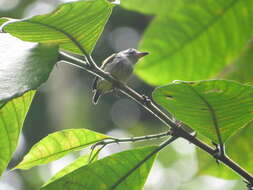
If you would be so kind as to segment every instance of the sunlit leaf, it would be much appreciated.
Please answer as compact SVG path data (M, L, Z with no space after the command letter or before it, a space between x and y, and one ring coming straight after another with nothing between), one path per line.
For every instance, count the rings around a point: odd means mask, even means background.
M28 42L24 42L18 39L7 34L0 34L0 98L0 105L12 98L20 96L27 91L32 89L36 89L43 83L47 80L49 75L58 59L58 47L54 45L40 44Z
M40 44L27 42L24 42L7 34L0 34L0 111L0 146L1 150L0 155L0 174L3 172L11 158L12 155L15 150L25 117L35 92L29 90L37 89L41 84L47 80L50 73L58 58L58 47L53 45Z
M132 169L140 162L145 159L145 157L153 151L157 147L146 147L144 148L134 149L118 153L97 161L91 164L84 166L65 176L41 188L43 190L53 190L57 189L76 190L84 190L82 189L91 190L124 190L122 189L140 190L143 186L154 161L155 156L152 157L126 178L125 177L128 172Z
M211 81L189 82L180 82L172 83L166 86L157 88L154 92L153 95L154 100L165 108L175 116L175 118L187 124L195 130L218 144L217 129L218 129L221 135L223 142L238 130L246 125L250 121L253 119L253 87L231 81L221 80L209 80Z
M32 101L35 91L30 91L20 97L13 99L0 108L0 162L0 176L2 173L6 168L8 164L11 159L14 152L16 148L21 130L28 110Z
M175 1L167 0L128 0L122 0L121 3L121 4L124 8L133 10L147 14L157 15L161 13L166 11L166 12L170 11L174 8L178 6L175 6L179 3L181 3L180 0Z
M22 162L15 167L21 169L28 169L35 166L48 163L58 159L73 151L77 151L104 139L109 137L86 129L67 129L69 130L64 130L50 134L46 137L33 146L29 152L24 158Z
M59 44L61 49L80 54L84 54L84 52L90 53L94 47L111 13L113 6L113 4L106 0L91 0L87 1L81 1L69 3L64 4L59 6L56 10L49 14L41 15L37 16L27 19L23 19L19 21L15 22L11 22L3 27L3 30L23 40L27 41L47 43Z
M214 77L227 65L233 62L240 54L252 36L253 32L253 0L223 0L219 1L215 0L200 0L190 1L186 0L172 1L167 0L167 3L163 3L161 9L155 8L151 0L145 3L141 0L137 0L131 4L126 2L133 0L124 0L127 8L143 11L152 9L157 12L155 17L146 30L139 46L141 50L150 52L151 54L143 59L142 62L136 65L136 72L141 78L150 83L156 85L166 84L174 80L202 80ZM135 6L142 2L144 6ZM178 2L172 5L172 2Z
M253 173L253 164L252 159L253 155L252 151L253 143L252 139L253 129L253 124L251 121L246 127L242 129L235 135L228 139L227 143L226 144L226 151L228 156L243 168L245 168L248 172ZM216 164L214 159L207 154L203 152L198 151L197 153L199 166L199 170L198 174L201 175L211 175L217 177L228 179L239 179L242 178L233 171L227 167L223 165L218 165Z

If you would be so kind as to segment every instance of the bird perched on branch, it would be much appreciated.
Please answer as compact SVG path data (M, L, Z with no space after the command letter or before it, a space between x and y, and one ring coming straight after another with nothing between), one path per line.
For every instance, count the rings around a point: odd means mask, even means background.
M133 48L131 48L126 50L113 54L104 60L102 64L101 69L109 73L116 79L124 83L128 80L132 73L134 68L134 66L138 61L141 58L149 54L147 53L149 52L141 52ZM94 93L93 99L93 103L97 105L98 99L99 101L100 96L113 90L113 84L105 80L98 77L96 77L93 83L93 85L92 89Z

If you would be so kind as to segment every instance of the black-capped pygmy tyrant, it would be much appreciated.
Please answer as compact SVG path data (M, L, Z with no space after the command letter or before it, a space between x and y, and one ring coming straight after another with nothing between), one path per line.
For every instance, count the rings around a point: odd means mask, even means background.
M149 52L141 52L133 48L131 48L126 50L113 54L104 60L102 64L101 69L109 73L116 79L124 83L128 80L133 72L134 68L134 66L138 61L141 58L149 54L147 53ZM93 103L96 105L100 96L113 90L113 84L105 80L98 77L96 77L94 81L92 89L94 93L93 99Z

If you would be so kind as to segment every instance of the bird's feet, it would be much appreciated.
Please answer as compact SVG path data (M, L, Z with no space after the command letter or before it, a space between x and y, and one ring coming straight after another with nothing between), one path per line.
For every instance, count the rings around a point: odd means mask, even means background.
M142 97L143 103L144 105L148 105L151 101L151 99L147 96L143 94Z

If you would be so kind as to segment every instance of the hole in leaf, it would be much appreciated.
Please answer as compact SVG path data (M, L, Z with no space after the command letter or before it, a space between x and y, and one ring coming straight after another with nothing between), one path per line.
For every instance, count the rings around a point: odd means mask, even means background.
M165 95L166 99L171 100L175 99L174 98L173 96L169 95Z

